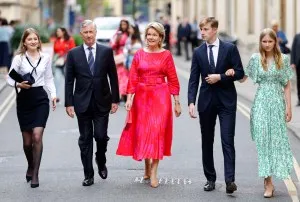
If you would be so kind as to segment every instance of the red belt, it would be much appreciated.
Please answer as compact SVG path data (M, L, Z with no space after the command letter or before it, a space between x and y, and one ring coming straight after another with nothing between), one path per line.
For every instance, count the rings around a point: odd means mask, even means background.
M166 83L165 78L166 77L139 77L138 81L141 83L143 83L151 85Z

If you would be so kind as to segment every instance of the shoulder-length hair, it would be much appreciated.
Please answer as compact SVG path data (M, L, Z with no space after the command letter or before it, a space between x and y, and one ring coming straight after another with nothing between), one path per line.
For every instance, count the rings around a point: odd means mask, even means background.
M23 33L18 49L17 54L21 54L21 55L25 54L26 50L27 52L27 48L24 44L26 39L29 35L33 33L34 34L37 36L39 44L38 45L38 51L41 51L42 49L41 45L42 45L41 41L40 36L37 31L33 28L27 28Z
M267 62L266 53L262 46L262 39L267 35L272 39L275 41L275 45L273 49L274 60L277 68L278 69L282 68L283 64L283 61L280 49L278 43L278 39L275 32L270 28L265 28L261 33L259 39L260 39L259 44L259 51L261 55L261 63L263 67L264 70L267 71Z
M118 31L122 31L120 32L125 33L129 36L129 21L125 19L122 19L119 24L119 25ZM125 22L127 25L127 29L126 30L122 30L122 22Z
M161 38L161 42L158 44L160 49L161 48L163 47L163 43L165 39L165 31L164 27L161 23L157 22L152 22L148 24L145 30L145 35L144 35L146 42L147 45L147 38L148 30L151 28L155 30L159 35Z
M56 29L60 29L63 33L63 36L64 40L68 41L70 38L70 36L67 30L65 29L67 28L62 27L60 27ZM56 37L57 38L58 38L57 33L55 33Z

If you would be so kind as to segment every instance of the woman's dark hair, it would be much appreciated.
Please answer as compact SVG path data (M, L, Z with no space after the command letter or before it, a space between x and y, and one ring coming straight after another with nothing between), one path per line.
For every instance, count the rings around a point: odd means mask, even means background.
M129 34L129 21L125 19L122 19L120 22L118 30L121 31L123 32L121 33L127 33L128 36ZM124 22L127 24L127 30L122 30L122 26L121 26L123 21Z
M68 41L70 39L70 35L69 35L67 30L63 27L60 27L56 29L60 29L63 33L63 36L66 41ZM56 33L55 31L56 38L58 38L57 34Z

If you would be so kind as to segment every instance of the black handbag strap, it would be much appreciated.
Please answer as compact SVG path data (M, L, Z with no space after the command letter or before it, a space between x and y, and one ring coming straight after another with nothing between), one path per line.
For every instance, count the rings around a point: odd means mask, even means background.
M34 67L27 56L26 57L26 58L29 63L33 69L31 72L31 76L34 70L37 75L36 69L40 63L41 61L41 57L40 57L38 62L36 66Z

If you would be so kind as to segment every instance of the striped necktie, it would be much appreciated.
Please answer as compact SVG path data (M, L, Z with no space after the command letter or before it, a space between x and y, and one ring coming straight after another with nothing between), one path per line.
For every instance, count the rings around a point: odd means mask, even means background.
M92 51L93 47L88 47L89 53L88 58L88 62L89 68L92 74L94 73L94 57Z

